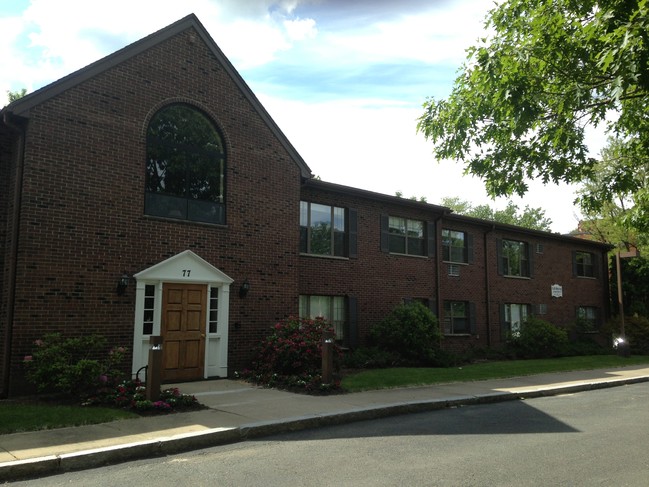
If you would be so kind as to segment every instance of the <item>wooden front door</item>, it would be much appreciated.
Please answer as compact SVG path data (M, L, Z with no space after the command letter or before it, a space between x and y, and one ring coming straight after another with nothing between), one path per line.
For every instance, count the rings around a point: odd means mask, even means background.
M164 283L163 288L162 317L161 325L163 341L163 381L178 381L191 380L203 378L204 370L207 293L207 285Z

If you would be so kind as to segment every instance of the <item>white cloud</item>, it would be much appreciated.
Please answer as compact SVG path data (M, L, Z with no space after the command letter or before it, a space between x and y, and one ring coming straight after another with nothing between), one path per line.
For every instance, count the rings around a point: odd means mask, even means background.
M286 20L283 24L290 39L293 40L298 40L311 39L317 36L317 31L315 19L298 19L296 20Z
M401 191L407 196L424 196L432 203L439 203L444 196L458 196L475 204L490 203L481 181L462 175L462 165L449 162L435 163L430 145L415 129L420 109L400 98L396 93L408 93L420 81L409 79L410 85L401 91L397 83L405 82L409 63L434 66L438 79L430 79L430 92L421 92L421 101L448 78L449 66L459 66L465 56L465 49L481 35L483 17L492 4L466 0L450 0L439 7L437 2L423 2L404 10L399 2L381 4L381 9L373 9L367 21L346 15L362 15L373 7L368 4L354 4L355 8L347 10L337 3L297 0L115 0L109 3L92 0L33 0L20 17L0 19L4 42L0 46L0 106L6 90L18 90L24 87L31 91L70 73L193 12L237 68L242 71L255 66L267 65L266 74L272 73L272 62L282 56L283 66L317 66L319 74L336 71L380 73L374 80L371 76L362 79L362 86L351 87L334 77L326 87L328 99L336 96L334 89L340 89L339 101L309 102L298 99L300 89L292 90L283 98L268 96L271 79L246 79L251 86L258 86L256 93L314 172L327 181L389 194ZM533 186L528 196L516 204L545 207L558 232L573 229L572 189ZM404 76L378 78L384 74L371 68L384 63L398 65ZM301 14L300 4L317 6L323 17ZM308 78L308 70L300 70L302 83L313 85L317 80ZM362 99L350 99L351 93L362 91ZM377 87L384 95L381 99L376 93Z

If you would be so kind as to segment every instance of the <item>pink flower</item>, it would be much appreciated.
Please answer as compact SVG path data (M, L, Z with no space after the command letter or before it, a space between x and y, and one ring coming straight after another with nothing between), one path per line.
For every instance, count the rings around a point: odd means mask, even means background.
M43 340L39 339L38 339L34 341L34 344L39 347L42 347L44 344Z
M26 355L23 360L23 362L29 362L33 361L33 356L31 355Z
M103 383L109 382L108 381L108 377L105 375L100 375L99 377L99 381Z

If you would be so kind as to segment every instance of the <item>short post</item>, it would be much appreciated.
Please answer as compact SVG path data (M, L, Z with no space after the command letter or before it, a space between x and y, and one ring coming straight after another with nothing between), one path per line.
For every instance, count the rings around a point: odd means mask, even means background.
M163 341L161 336L150 336L149 344L150 342L148 361L148 365L146 385L146 400L155 401L159 400L162 378L162 363L163 365L162 345Z
M333 380L333 354L334 336L333 332L327 331L323 332L322 349L322 384L331 384Z

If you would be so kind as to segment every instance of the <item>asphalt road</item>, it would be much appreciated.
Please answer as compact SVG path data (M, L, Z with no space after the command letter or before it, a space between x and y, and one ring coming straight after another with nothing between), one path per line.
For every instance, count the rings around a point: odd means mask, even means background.
M12 484L36 486L265 486L598 486L649 486L649 382L634 385L535 399L465 407L403 416L275 436L259 440L212 448L175 456L139 461Z

